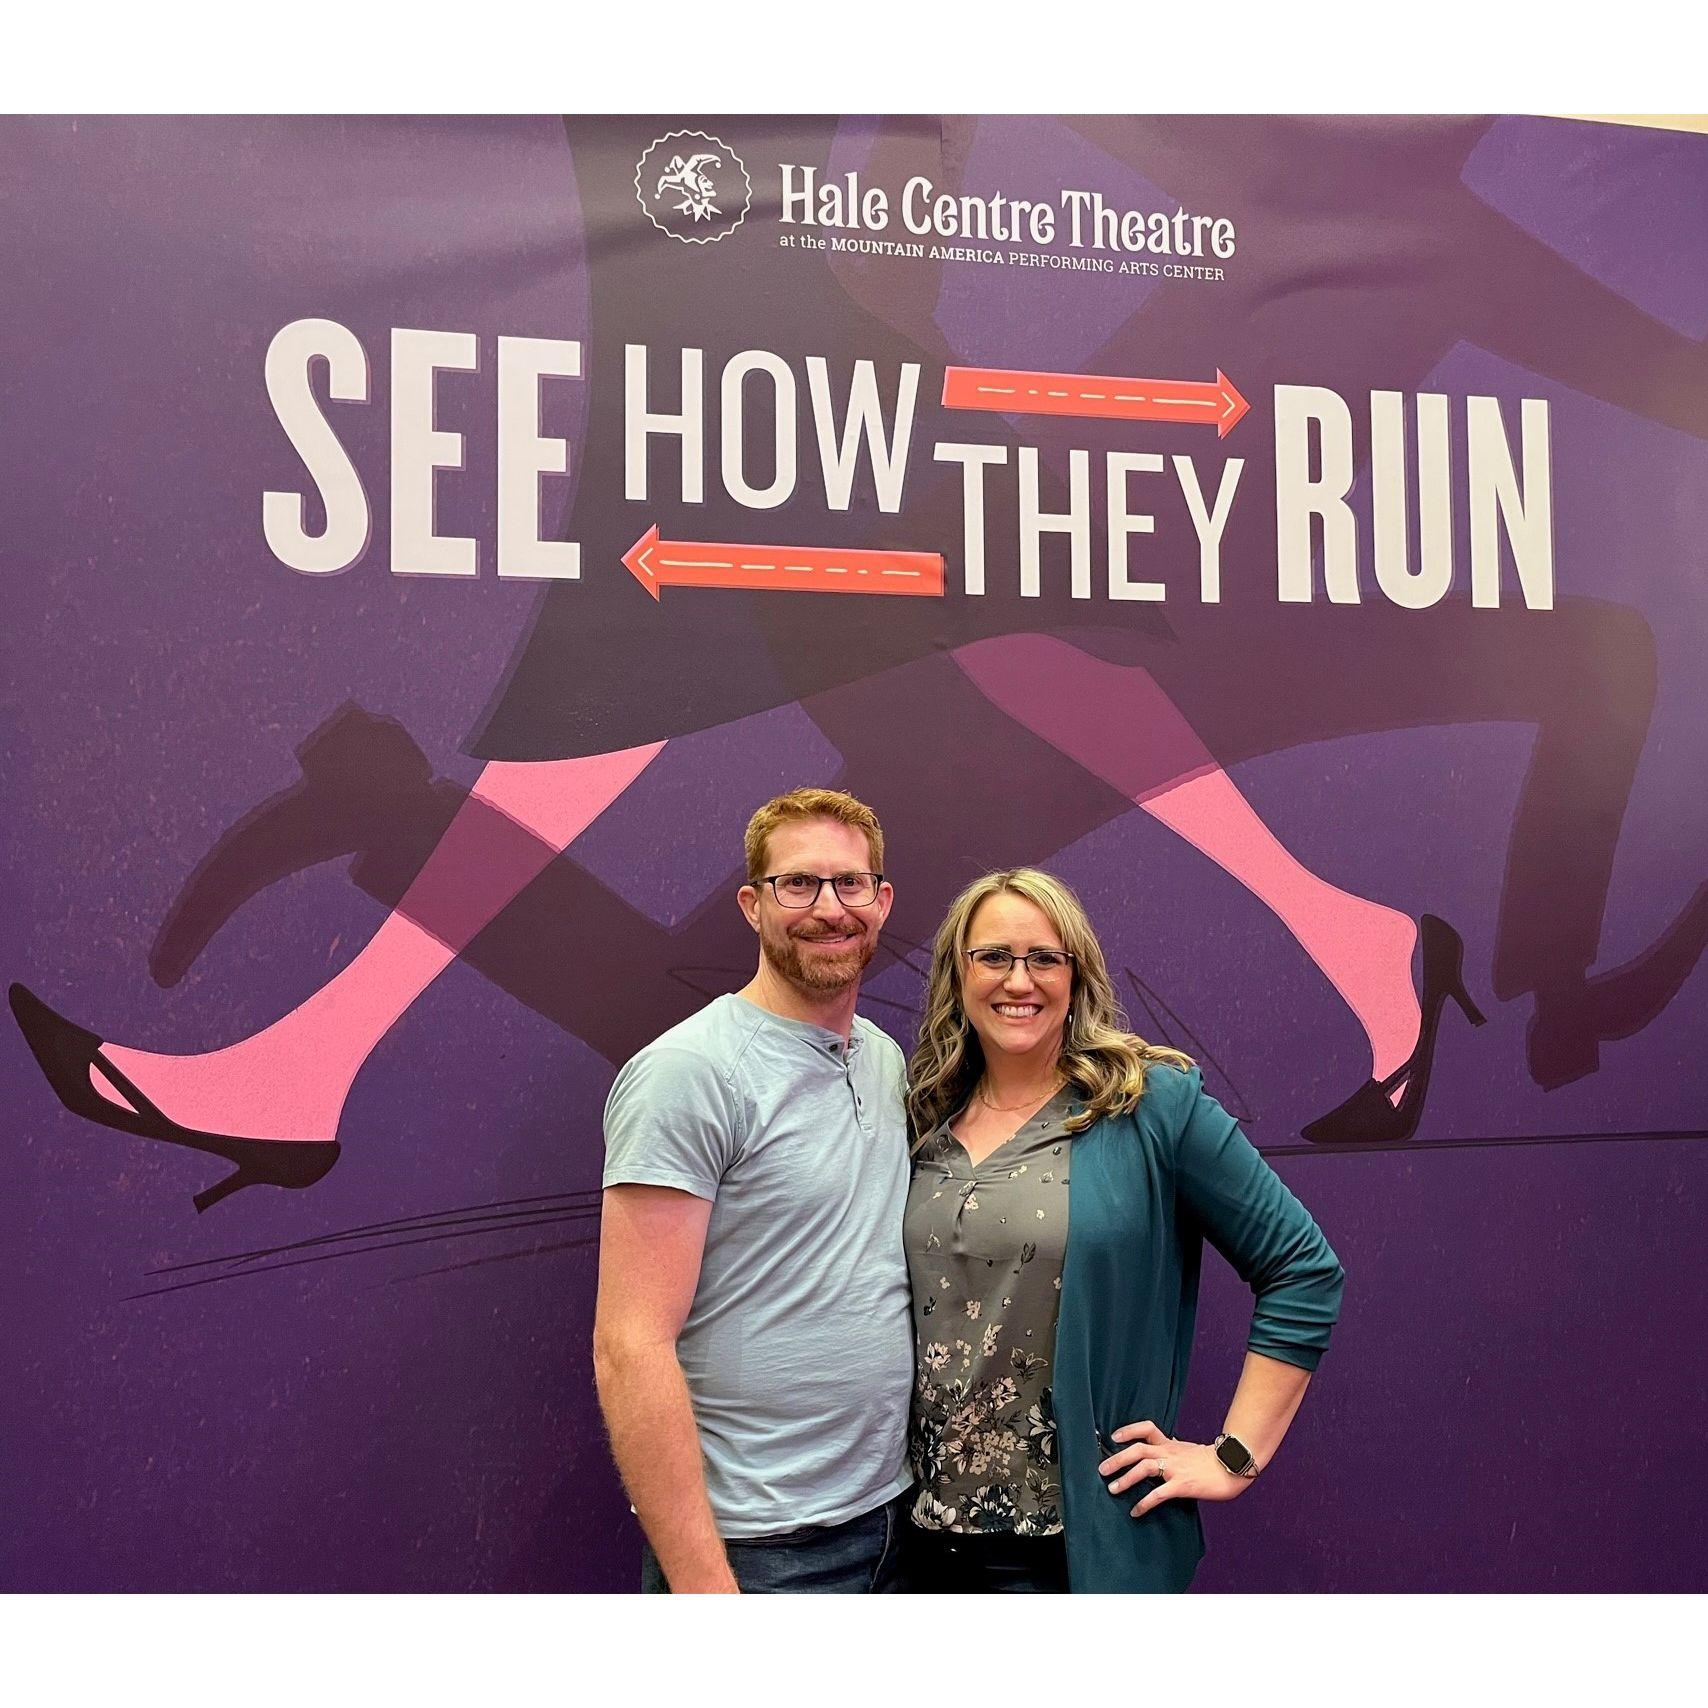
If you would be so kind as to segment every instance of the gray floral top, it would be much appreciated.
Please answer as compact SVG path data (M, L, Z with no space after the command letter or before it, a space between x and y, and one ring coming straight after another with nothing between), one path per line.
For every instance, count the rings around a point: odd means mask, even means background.
M1068 1220L1068 1168L1072 1142L1062 1124L1080 1104L1066 1089L976 1166L944 1122L918 1148L904 1222L916 1337L916 1373L910 1435L911 1464L919 1486L911 1516L922 1529L1046 1536L1062 1529L1051 1372Z

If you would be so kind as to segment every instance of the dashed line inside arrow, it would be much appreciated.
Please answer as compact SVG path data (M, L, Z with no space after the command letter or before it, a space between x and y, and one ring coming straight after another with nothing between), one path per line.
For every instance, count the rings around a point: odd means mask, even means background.
M1024 394L1031 397L1043 396L1080 401L1109 401L1111 395L1098 392L1030 388L1024 388ZM978 393L1011 396L1020 394L1023 388L980 385L975 388ZM1164 404L1181 404L1198 407L1215 407L1215 400L1164 398L1153 400ZM1144 403L1154 401L1145 394L1114 394L1113 400L1120 402Z
M910 569L885 568L876 571L860 566L825 565L821 566L740 562L724 559L710 560L659 558L660 567L668 569L738 569L750 572L767 572L779 568L788 572L811 575L815 573L868 576L874 573L887 577L921 579L924 572ZM653 573L648 558L650 554L643 553L637 561L650 577Z

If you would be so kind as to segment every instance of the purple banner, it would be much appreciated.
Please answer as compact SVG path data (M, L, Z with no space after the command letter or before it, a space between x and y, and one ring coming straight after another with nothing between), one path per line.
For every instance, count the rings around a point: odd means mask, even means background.
M752 936L734 905L747 814L796 783L848 787L883 818L897 900L861 1009L911 1047L930 939L952 894L989 867L1039 863L1075 884L1100 932L1135 1031L1183 1050L1325 1229L1349 1276L1336 1339L1261 1494L1207 1515L1201 1590L1703 1590L1708 1497L1688 1431L1702 1383L1708 1118L1708 734L1700 663L1708 648L1708 138L1547 119L673 117L6 121L6 858L10 1189L1 1196L11 1352L3 1428L9 1590L630 1590L640 1541L605 1448L589 1370L603 1101L619 1063L752 968ZM1238 1372L1250 1295L1212 1263L1180 1431L1208 1440Z

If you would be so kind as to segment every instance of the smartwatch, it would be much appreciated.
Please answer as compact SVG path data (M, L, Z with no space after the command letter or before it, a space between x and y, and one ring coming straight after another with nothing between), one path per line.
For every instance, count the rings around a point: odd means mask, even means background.
M1236 1436L1224 1433L1217 1436L1214 1445L1215 1452L1222 1465L1232 1474L1250 1479L1258 1475L1258 1465L1250 1451Z

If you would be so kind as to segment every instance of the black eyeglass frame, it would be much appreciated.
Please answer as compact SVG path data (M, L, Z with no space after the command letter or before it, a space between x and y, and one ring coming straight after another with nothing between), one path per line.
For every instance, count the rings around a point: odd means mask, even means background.
M1035 979L1042 973L1046 975L1061 971L1059 967L1034 967L1032 957L1039 954L1061 956L1070 968L1077 964L1077 957L1070 951L1054 949L1036 949L1024 955L1016 955L1011 951L998 945L964 949L962 953L983 971L997 974L998 970L995 966L984 966L976 962L975 956L992 954L1008 956L1008 964L1000 969L1000 976L1006 979L1015 963L1026 962L1029 976Z
M824 877L809 873L788 872L760 878L756 883L770 886L777 905L789 911L806 911L817 905L825 885L830 885L837 900L845 906L854 907L870 906L876 903L884 881L884 874L880 872L847 872ZM791 878L814 878L817 885L810 900L803 902L785 901L776 887L781 881ZM835 885L842 879L857 876L871 880L871 895L864 900L853 901L836 893Z

